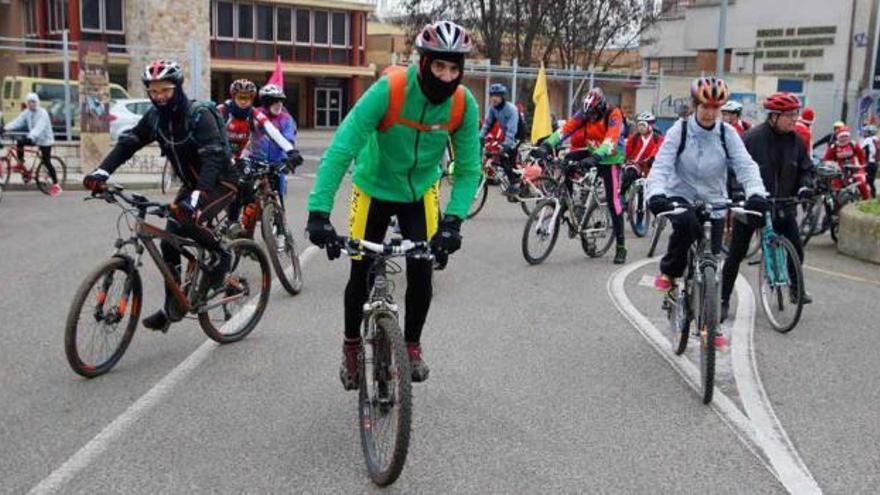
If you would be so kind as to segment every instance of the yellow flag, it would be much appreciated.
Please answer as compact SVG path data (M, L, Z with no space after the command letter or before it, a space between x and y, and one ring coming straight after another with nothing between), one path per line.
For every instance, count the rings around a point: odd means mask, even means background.
M545 71L542 63L534 89L532 98L535 106L533 117L531 132L531 142L534 143L552 133L552 127L550 105Z

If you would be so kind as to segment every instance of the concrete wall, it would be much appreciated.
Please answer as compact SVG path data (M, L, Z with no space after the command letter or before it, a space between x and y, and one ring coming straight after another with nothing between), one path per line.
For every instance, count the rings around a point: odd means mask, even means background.
M880 264L880 217L859 211L855 204L848 204L841 212L839 238L837 246L839 251L844 254L867 261Z
M176 0L151 0L147 1L125 1L125 14L126 43L130 46L131 63L128 69L129 93L134 97L144 97L141 75L147 62L157 58L173 58L182 64L186 78L185 89L192 94L190 80L196 77L201 93L201 98L206 99L210 96L210 52L209 47L210 19L209 14L210 0L191 0L185 3L185 9L181 2ZM186 52L187 46L190 41L196 44L201 61L201 74L193 74L190 59Z

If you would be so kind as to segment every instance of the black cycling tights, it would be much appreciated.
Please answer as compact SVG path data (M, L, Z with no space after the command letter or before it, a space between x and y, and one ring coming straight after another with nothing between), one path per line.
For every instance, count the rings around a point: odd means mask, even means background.
M54 183L58 184L57 174L55 169L51 162L51 146L39 146L42 164L46 167L50 177ZM26 145L23 140L19 140L16 147L17 151L17 157L19 161L24 161L24 149Z
M351 233L353 237L359 237L357 230L363 230L363 239L372 242L383 242L391 217L396 214L403 238L416 241L426 241L436 230L436 218L437 214L436 206L430 205L427 209L425 203L431 200L426 198L412 203L389 202L367 197L356 189L352 203ZM419 343L432 297L432 265L430 261L407 258L406 263L407 285L405 299L405 340L409 343ZM349 280L345 292L345 337L350 340L359 338L363 314L363 305L368 297L369 283L368 276L371 260L366 258L359 260L352 260ZM426 196L437 197L433 188Z

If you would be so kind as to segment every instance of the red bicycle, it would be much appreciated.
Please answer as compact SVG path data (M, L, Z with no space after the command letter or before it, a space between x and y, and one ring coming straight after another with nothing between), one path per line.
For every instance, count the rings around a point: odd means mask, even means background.
M14 143L7 143L8 149L4 155L0 157L0 183L7 187L14 172L20 174L23 182L28 185L33 180L38 189L45 194L49 195L53 182L48 169L42 162L40 153L32 147L24 147L24 160L18 160L17 154ZM62 188L66 187L67 169L65 162L59 157L53 155L50 160L57 174L58 183ZM5 143L0 142L0 154ZM30 167L27 166L27 161L31 163Z

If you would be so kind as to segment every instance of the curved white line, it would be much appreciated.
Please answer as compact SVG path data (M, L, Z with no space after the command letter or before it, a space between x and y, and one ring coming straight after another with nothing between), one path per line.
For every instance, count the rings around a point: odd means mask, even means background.
M208 338L190 355L157 383L61 465L28 492L28 495L57 493L75 476L109 448L110 444L120 437L134 424L167 396L181 382L208 358L219 345ZM302 253L300 257L301 266L304 267L306 263L318 250L316 246L308 246ZM277 283L272 291L273 293L284 289Z
M745 407L748 416L739 409L733 400L716 387L710 406L741 441L781 483L790 493L822 493L773 413L766 395L758 377L751 338L754 313L754 300L746 283L737 283L738 296L737 325L744 328L734 329L735 334L744 333L740 338L732 337L731 353L745 353L745 367L751 370L751 376L742 371L743 361L737 364L741 376L737 378L737 387L741 388L740 381L753 381L746 387L753 396L749 397L749 407ZM683 378L696 391L700 391L700 377L698 368L683 355L675 355L666 336L635 307L626 295L624 283L628 275L658 258L648 258L626 265L614 273L609 279L607 285L608 293L618 310ZM748 291L747 297L742 296L741 290ZM760 418L756 421L752 416L754 413ZM776 421L768 420L768 414ZM738 345L746 341L750 343L745 345Z

